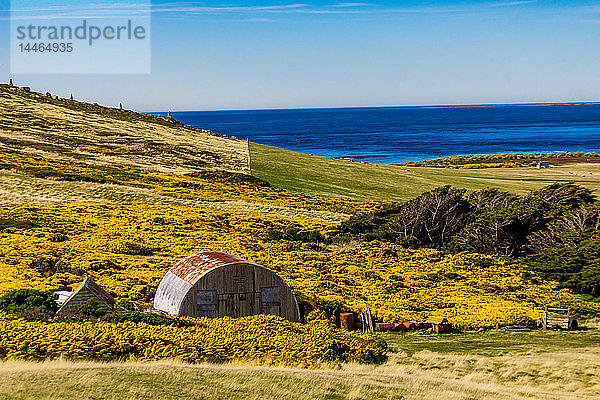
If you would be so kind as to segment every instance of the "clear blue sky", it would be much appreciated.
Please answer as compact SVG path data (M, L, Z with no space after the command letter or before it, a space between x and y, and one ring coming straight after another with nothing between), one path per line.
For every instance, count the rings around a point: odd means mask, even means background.
M360 0L344 2L266 0L249 2L190 2L173 0L152 2L152 74L141 75L14 75L15 82L66 96L72 91L77 98L112 105L123 102L126 107L145 111L314 107L576 101L600 99L600 3L587 1L458 1L401 2ZM10 78L8 0L0 0L0 82Z

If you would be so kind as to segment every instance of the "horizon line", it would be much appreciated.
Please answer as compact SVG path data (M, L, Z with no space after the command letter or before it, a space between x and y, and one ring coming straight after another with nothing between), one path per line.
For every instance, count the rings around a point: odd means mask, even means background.
M600 99L593 101L577 101L555 102L528 102L506 103L476 103L454 104L431 104L409 105L394 105L372 106L335 106L313 107L288 107L280 108L276 107L239 109L231 108L233 109L193 110L178 110L156 111L139 111L139 112L151 114L160 114L169 112L174 113L199 112L233 112L256 111L280 111L303 110L317 110L356 109L372 109L379 108L383 109L402 108L471 108L504 107L532 107L557 106L600 105Z

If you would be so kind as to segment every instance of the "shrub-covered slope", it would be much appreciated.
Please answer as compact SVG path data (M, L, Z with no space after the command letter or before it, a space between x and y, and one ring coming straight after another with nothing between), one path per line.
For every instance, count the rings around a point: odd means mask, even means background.
M450 187L439 188L404 203L389 204L378 210L354 216L341 225L340 233L353 235L363 239L389 240L412 248L432 247L454 252L464 251L512 257L527 265L529 269L582 293L600 296L600 205L589 189L571 184L554 184L523 196L516 196L496 189L484 190L471 193Z
M319 300L344 304L343 308L359 310L368 302L378 317L385 321L421 320L432 314L446 316L458 327L475 327L514 323L529 323L539 320L539 311L546 305L568 306L586 315L596 315L600 309L598 304L584 302L567 290L560 290L557 284L543 279L520 264L492 256L464 253L449 255L434 249L406 249L398 245L378 240L343 246L325 246L337 232L335 226L248 212L228 212L194 207L137 205L63 203L51 206L0 207L0 291L29 287L46 290L76 286L86 276L91 276L119 299L129 299L143 306L150 305L159 282L166 271L179 259L196 252L212 250L229 252L266 266L281 275L302 299L314 303Z

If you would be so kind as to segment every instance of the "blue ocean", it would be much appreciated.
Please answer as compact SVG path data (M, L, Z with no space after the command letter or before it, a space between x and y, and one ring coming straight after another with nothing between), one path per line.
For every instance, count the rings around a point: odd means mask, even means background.
M461 154L488 154L512 152L556 152L571 151L600 152L600 104L562 104L556 105L401 107L273 110L189 112L172 112L173 117L186 124L239 138L309 154L342 158L387 164L428 159Z

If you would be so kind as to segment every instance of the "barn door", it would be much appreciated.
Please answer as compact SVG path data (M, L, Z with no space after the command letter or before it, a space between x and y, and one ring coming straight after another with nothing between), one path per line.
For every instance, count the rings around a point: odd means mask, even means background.
M237 318L254 314L253 297L251 293L229 293L227 294L222 294L218 296L218 311L219 317L230 316L228 317Z
M253 309L253 297L251 293L239 293L235 295L234 301L236 305L236 317L240 317L252 315L254 314Z

